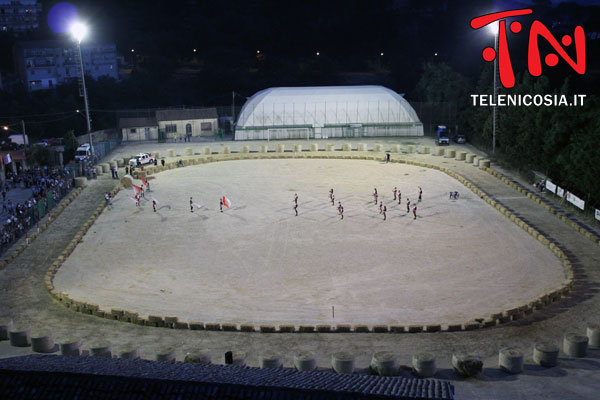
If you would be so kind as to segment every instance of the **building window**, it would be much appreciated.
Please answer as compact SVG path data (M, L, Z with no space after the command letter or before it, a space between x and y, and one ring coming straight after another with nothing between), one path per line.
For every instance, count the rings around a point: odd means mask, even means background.
M130 133L136 133L136 128L131 128L130 131Z
M177 126L174 124L169 124L171 125L166 125L165 128L166 133L176 133L177 131Z
M189 124L186 124L186 134L187 134L191 135L192 133L192 128L191 124L187 123Z
M201 130L204 131L211 131L212 129L212 123L210 122L205 122L201 123Z

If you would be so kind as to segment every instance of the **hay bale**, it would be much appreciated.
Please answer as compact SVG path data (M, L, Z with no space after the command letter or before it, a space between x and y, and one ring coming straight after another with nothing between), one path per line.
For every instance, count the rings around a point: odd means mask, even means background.
M176 355L175 348L168 346L163 348L162 348L156 353L155 358L156 361L165 362L169 362L174 363L176 360Z
M139 346L135 344L129 343L124 345L120 348L120 350L119 357L125 359L137 359L141 358L141 350Z
M342 374L351 374L354 372L355 356L348 352L337 352L332 355L332 366L335 372Z
M429 154L430 152L430 148L429 146L425 146L421 145L419 148L419 153L422 154Z
M445 151L445 149L438 147L434 149L436 150L435 151L433 155L436 156L443 156Z
M85 187L87 184L87 179L84 177L76 177L75 180L75 187L79 188L81 187Z
M504 371L513 374L521 373L523 370L523 354L518 348L512 347L504 347L499 352L499 368Z
M413 371L417 376L425 378L431 377L435 375L436 369L436 364L435 357L429 353L424 352L422 353L418 353L412 356L412 363Z
M301 371L314 371L317 367L317 362L316 357L314 353L309 351L299 351L294 354L293 363L296 370Z
M113 358L113 348L111 343L106 341L100 341L94 343L90 345L90 350L91 356L109 358Z
M32 351L40 353L51 353L57 351L56 344L55 346L54 337L52 331L40 331L38 332L34 332L31 336Z
M27 347L31 345L30 335L31 333L31 328L27 327L20 327L12 327L9 331L9 338L11 346L20 347Z
M589 340L589 344L588 342L590 348L600 348L600 324L590 323L592 324L588 324L586 331L587 336Z
M326 146L327 151L330 152L334 151L335 149L335 145L331 143L328 143Z
M563 339L563 351L567 356L574 357L584 357L586 356L589 340L588 336L579 335L575 333L567 333Z
M466 155L467 153L463 151L460 151L456 153L456 157L455 159L459 161L464 161L466 159Z
M392 352L382 351L373 354L370 365L372 371L380 376L396 376L398 373L399 367L396 355Z
M122 177L120 181L122 186L126 189L128 189L132 187L134 178L130 175L126 175Z
M483 368L483 363L480 356L475 353L456 353L452 355L452 364L455 372L460 375L464 377L473 377L481 373Z
M175 157L175 149L171 148L172 149L167 149L167 157Z
M283 368L283 357L280 353L268 350L259 354L259 364L260 368Z
M210 364L211 364L211 354L210 350L204 349L202 350L189 352L185 355L184 359L184 363Z
M80 338L68 338L60 343L60 350L62 355L73 356L82 356L82 349L81 349L83 342Z
M533 361L537 364L544 367L552 367L556 366L558 362L559 348L555 344L547 342L538 342L534 344L533 357Z

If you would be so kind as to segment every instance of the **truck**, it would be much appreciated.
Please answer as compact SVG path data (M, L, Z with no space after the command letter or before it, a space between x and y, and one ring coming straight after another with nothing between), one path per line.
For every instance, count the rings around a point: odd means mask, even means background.
M129 160L129 165L134 167L148 164L152 165L153 163L154 165L155 157L148 153L139 153L139 154Z
M75 155L75 159L78 161L83 161L88 159L91 158L92 154L91 152L90 145L86 143L80 146L76 149Z
M449 133L447 127L443 125L439 125L437 128L436 137L436 144L439 145L449 145L450 141L449 137Z

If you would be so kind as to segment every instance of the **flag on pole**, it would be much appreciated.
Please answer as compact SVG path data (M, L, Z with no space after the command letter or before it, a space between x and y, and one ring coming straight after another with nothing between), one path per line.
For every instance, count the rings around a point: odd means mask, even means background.
M194 202L191 204L195 206L199 209L203 206L195 202Z
M10 154L6 153L3 157L4 164L7 165L11 163L12 161Z
M149 186L147 180L145 178L141 177L139 179L141 180L144 185L148 187Z
M155 202L157 203L155 204L159 204L159 201L152 196L151 199Z
M229 199L225 196L223 196L223 205L224 205L228 208L232 207L231 206L231 203Z
M134 184L132 184L132 186L136 194L137 195L141 193L141 187L138 186Z
M137 200L134 198L130 196L129 197L133 202L137 204Z

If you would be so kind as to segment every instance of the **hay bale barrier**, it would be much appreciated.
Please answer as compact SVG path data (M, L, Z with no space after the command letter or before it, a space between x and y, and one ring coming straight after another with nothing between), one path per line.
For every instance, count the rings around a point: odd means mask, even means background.
M86 186L87 184L87 179L84 177L76 177L75 180L75 187L77 188L81 188Z
M137 359L141 358L141 350L139 346L135 344L129 343L124 345L123 345L120 350L119 357L125 359Z
M547 368L556 366L558 362L559 351L559 347L553 343L545 342L538 342L534 344L533 355L533 360L536 364Z
M423 352L424 353L419 353L412 356L412 365L414 374L420 377L426 378L434 376L436 372L436 364L435 357L431 353Z
M259 354L259 364L260 368L283 368L283 356L278 352L266 351Z
M382 351L384 352L378 352L373 354L371 362L370 367L372 371L380 376L397 376L399 369L399 367L396 355L391 352Z
M193 351L186 353L184 359L184 363L210 364L212 359L210 350L203 349L198 351Z
M134 178L130 175L125 175L120 179L121 185L124 187L122 188L128 189L132 187L134 180Z
M563 339L563 351L566 355L570 357L574 357L578 358L586 356L588 346L589 338L585 336L574 333L567 333Z
M521 373L523 370L523 363L524 357L522 352L518 348L512 347L505 347L499 351L499 368L504 371L513 374Z
M309 351L299 351L294 354L293 361L295 369L299 371L314 371L317 367L317 361L316 357L314 353Z
M83 341L78 338L68 338L60 342L60 347L61 355L72 356L82 356L82 347Z
M12 318L5 318L0 320L0 340L8 340L9 338L9 333L10 331L13 327L13 322Z
M40 331L32 333L31 337L32 351L40 353L51 353L57 351L52 331Z
M588 324L586 331L587 336L589 340L589 347L592 348L596 349L600 348L600 324Z
M348 352L337 352L332 355L332 366L334 371L341 374L353 374L355 367L355 356Z
M10 344L15 347L27 347L31 345L31 341L30 337L31 333L31 328L27 327L22 327L16 326L11 328L9 332Z
M483 368L483 363L480 356L475 353L456 353L452 355L452 364L455 372L459 375L465 377L474 377L478 375L482 372Z
M113 353L113 348L111 342L101 341L90 345L90 355L96 357L113 358L114 354Z

